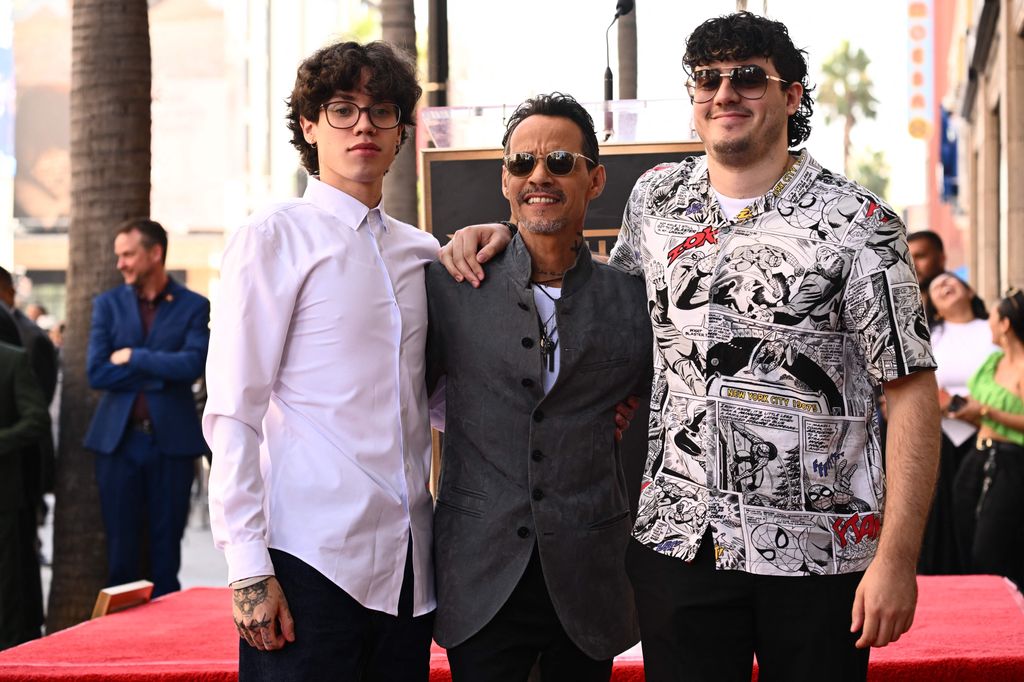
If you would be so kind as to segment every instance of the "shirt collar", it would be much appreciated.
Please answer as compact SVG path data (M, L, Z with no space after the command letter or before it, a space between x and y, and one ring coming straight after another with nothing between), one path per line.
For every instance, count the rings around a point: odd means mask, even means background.
M584 241L583 248L579 249L576 260L572 267L564 273L562 285L562 299L567 298L584 286L591 276L593 268L592 260L588 244ZM517 233L505 251L509 254L512 278L525 288L531 286L532 264L532 258L521 236Z
M382 207L382 202L373 208L369 208L361 202L343 191L321 181L314 176L310 176L302 198L332 214L351 229L356 232L370 221L378 221L383 227L385 231L389 230L388 221Z
M734 218L736 222L749 219L774 208L780 200L790 200L797 199L807 191L821 172L821 167L811 156L805 148L798 152L796 161L779 179L765 195L757 198ZM710 182L706 155L702 156L693 167L686 182L709 201L714 191Z
M140 302L146 303L151 305L155 305L165 300L172 300L173 296L169 293L173 287L174 281L170 275L168 275L165 287L155 295L153 299L148 299L143 296L140 290L134 287L131 287L133 293Z

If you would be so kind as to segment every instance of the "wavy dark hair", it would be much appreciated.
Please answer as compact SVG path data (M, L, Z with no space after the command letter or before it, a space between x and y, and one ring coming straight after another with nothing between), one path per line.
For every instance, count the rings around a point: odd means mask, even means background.
M168 236L165 229L159 222L143 217L138 217L124 221L118 225L115 235L126 234L132 231L138 231L140 235L140 242L143 247L148 250L159 244L162 249L162 262L166 263L168 244Z
M1008 319L1012 330L1019 340L1024 341L1024 293L1014 287L1005 297L1001 299L997 305L996 310L1001 319Z
M526 100L518 106L507 122L506 130L502 140L502 145L506 154L509 152L508 143L515 129L527 118L534 115L543 115L567 118L577 125L583 135L583 154L593 161L593 164L588 163L588 169L593 169L599 162L599 146L594 128L593 118L573 96L559 92L546 93Z
M303 167L311 174L316 175L319 171L316 148L307 142L302 131L300 116L310 121L318 121L321 107L340 91L354 91L361 85L364 71L369 73L364 86L367 93L376 100L394 102L400 108L400 122L406 126L415 126L414 109L423 91L416 79L416 66L412 59L386 42L376 41L365 45L350 41L332 44L315 52L299 66L293 91L287 102L287 122L292 134L291 144L299 151ZM408 128L402 131L400 145L407 140Z
M747 12L739 12L707 20L695 29L686 42L686 50L683 57L683 65L689 74L696 67L716 61L742 61L752 57L763 57L770 60L782 78L791 83L800 83L804 88L802 97L796 112L788 118L788 144L792 148L807 140L811 131L810 121L813 111L813 100L810 95L813 88L809 83L806 51L795 47L784 24ZM781 88L786 84L778 83Z

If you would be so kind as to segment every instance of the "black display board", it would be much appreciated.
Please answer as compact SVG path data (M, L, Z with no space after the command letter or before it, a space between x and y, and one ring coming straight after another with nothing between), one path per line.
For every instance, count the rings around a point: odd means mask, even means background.
M450 150L424 149L423 154L424 200L424 227L444 245L456 229L466 225L491 222L509 218L509 202L501 195L501 150ZM698 142L614 145L601 147L601 163L606 167L607 183L602 195L591 202L588 208L584 233L593 252L607 254L614 244L621 223L622 213L635 182L642 173L659 163L678 161L687 156L704 153L702 145Z

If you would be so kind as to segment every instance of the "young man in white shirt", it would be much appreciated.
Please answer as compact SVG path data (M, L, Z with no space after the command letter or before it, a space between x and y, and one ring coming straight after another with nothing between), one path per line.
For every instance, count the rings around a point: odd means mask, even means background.
M289 105L289 126L310 180L302 198L271 205L233 235L225 251L207 370L209 397L202 426L214 454L209 493L214 540L225 552L234 593L233 614L240 636L240 680L426 680L435 600L431 556L432 506L427 487L431 446L423 365L427 321L423 266L435 258L438 245L433 237L386 215L381 208L383 178L406 137L420 93L412 63L381 42L361 45L347 41L314 52L300 67Z

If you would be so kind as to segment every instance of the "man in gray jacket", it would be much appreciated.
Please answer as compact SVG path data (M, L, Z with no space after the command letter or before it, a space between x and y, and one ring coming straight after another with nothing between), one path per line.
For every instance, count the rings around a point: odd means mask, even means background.
M646 391L650 378L652 338L643 282L592 261L582 234L587 204L601 193L606 181L591 117L573 98L557 93L525 101L511 117L506 131L502 189L522 230L490 269L486 284L478 290L455 282L438 262L429 266L427 280L429 308L428 379L431 385L446 375L446 433L435 515L435 561L438 602L434 638L447 649L454 681L524 681L538 657L543 679L609 680L614 656L638 641L633 595L623 563L632 523L620 449L615 440L615 404L627 395Z

